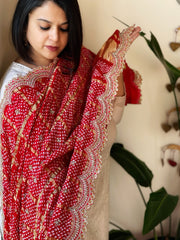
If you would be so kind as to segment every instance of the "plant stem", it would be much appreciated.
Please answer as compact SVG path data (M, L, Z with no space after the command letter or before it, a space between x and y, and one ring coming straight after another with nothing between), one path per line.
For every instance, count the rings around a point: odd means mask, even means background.
M141 196L146 207L147 205L147 204L145 200L144 196L140 187L138 183L137 185L137 181L136 184L140 193Z
M157 240L158 240L156 230L154 228L154 239Z
M132 234L131 232L123 230L123 229L114 223L110 221L109 223L115 227L119 229L119 230L125 232L123 231L128 232L131 234L131 239L136 240L137 240ZM128 237L128 239L129 239L129 238Z
M172 221L171 214L169 217L169 237L171 237L171 231Z
M162 222L160 224L161 232L161 236L164 236L164 234Z
M109 223L115 227L122 231L123 229L114 223L110 221Z
M173 92L175 101L177 114L178 122L178 127L180 131L180 116L178 103L177 98L175 91L175 89L173 89Z

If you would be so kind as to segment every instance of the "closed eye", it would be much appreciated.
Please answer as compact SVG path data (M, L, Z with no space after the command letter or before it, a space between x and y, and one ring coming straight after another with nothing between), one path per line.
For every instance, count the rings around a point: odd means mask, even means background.
M50 29L50 27L44 27L40 26L40 29L44 31L46 31ZM65 28L60 28L60 31L64 32L68 32L69 30L69 28L63 29Z
M60 31L64 32L68 32L69 30L69 28L65 28L64 30L64 28L60 28Z
M50 27L44 27L40 26L40 29L45 31L50 29Z

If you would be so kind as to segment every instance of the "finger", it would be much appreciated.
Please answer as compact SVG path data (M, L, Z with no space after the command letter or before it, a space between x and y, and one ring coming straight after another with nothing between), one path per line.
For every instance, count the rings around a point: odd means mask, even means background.
M141 29L138 25L137 28L136 26L132 32L132 34L139 34L141 30Z
M141 30L141 28L140 27L136 27L136 29L135 27L130 36L131 39L136 39L138 37Z
M131 26L130 26L127 28L123 29L122 34L131 35L134 30L135 26L133 25Z

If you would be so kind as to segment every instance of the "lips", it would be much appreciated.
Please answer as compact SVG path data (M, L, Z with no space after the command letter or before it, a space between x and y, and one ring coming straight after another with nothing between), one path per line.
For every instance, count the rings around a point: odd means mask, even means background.
M56 52L58 49L58 47L54 46L46 46L47 49L53 52Z

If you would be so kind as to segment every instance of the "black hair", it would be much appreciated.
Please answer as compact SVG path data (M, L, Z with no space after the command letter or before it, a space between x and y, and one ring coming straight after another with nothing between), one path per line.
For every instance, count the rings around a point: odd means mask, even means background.
M75 71L79 65L81 48L82 46L82 23L80 11L79 6L77 0L19 0L16 7L13 18L12 25L12 40L15 48L18 53L23 60L29 63L34 63L30 56L30 49L29 44L26 43L26 33L28 22L28 16L30 12L31 12L36 8L41 6L48 1L52 1L56 4L63 9L66 15L69 27L68 28L68 41L67 45L63 51L62 51L58 57L61 57L72 60L74 65L73 70Z

